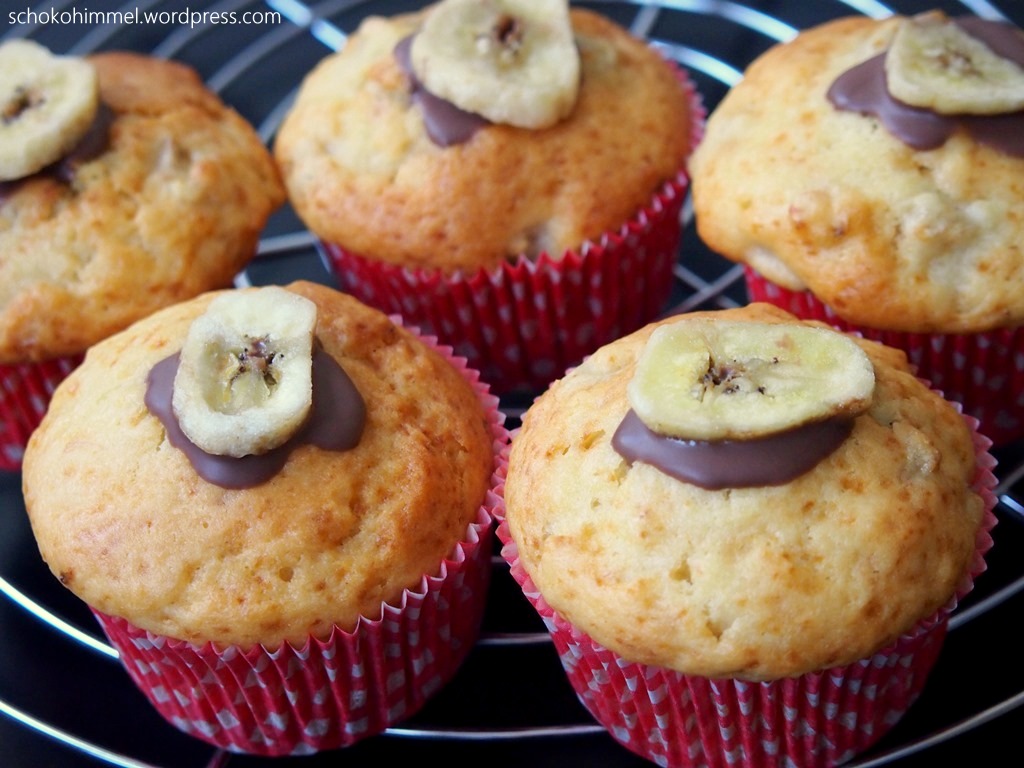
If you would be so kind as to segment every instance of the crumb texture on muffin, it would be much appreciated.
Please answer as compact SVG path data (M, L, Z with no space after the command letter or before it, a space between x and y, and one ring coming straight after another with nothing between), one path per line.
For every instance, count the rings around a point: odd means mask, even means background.
M957 410L913 376L902 353L861 340L876 370L876 388L870 409L855 418L851 434L841 446L809 472L783 485L710 491L675 479L644 463L627 463L611 446L611 437L628 409L625 390L643 345L656 326L674 321L670 317L604 347L554 385L527 411L511 446L505 493L507 520L524 568L553 609L601 644L629 660L702 676L769 680L841 665L870 656L948 602L969 569L984 501L971 487L977 468L971 434ZM789 314L764 304L707 315L774 322L795 321Z
M879 20L851 17L820 25L760 56L709 117L703 139L690 161L695 218L700 236L712 249L735 261L746 262L763 276L791 290L809 289L844 319L863 326L915 332L972 333L1024 322L1024 274L1021 249L1024 238L1024 209L1021 205L1024 160L980 144L960 128L939 148L918 152L891 135L876 117L835 109L825 95L840 74L886 50L900 17Z
M433 575L479 513L494 465L491 428L476 390L452 363L414 334L348 296L319 285L299 281L287 287L318 304L318 342L346 370L367 404L367 422L357 447L339 453L304 444L294 450L281 472L261 486L229 491L200 479L182 452L168 444L163 426L142 402L150 367L179 349L187 327L212 298L210 293L163 310L94 347L55 395L48 415L29 443L23 477L26 505L40 552L56 577L90 606L152 632L197 643L276 646L287 640L302 646L309 636L325 638L335 625L350 631L359 617L380 618L382 601L396 600L405 588L418 588L423 577Z
M572 21L582 59L581 97L570 116L550 129L532 130L492 124L463 144L442 148L431 142L411 95L409 82L392 53L398 42L417 29L426 10L419 13L366 19L340 53L326 57L305 79L295 103L283 123L274 146L293 205L308 227L324 240L389 263L450 271L492 268L507 258L544 251L555 257L623 224L651 199L659 186L678 175L692 143L691 100L677 75L653 48L600 15L573 8Z
M270 214L284 202L284 188L273 159L252 127L204 86L197 73L186 65L127 52L104 52L88 57L98 70L102 103L114 112L106 151L79 166L68 183L45 172L0 189L0 363L40 360L83 352L85 348L154 310L211 289L225 287L254 254L260 234Z

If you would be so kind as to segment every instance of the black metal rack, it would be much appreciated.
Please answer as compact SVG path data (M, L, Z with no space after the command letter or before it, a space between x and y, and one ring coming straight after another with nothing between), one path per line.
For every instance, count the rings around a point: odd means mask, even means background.
M0 473L0 765L19 768L117 765L144 768L359 765L406 759L495 766L589 765L616 768L650 765L614 742L586 713L568 686L544 628L515 585L495 549L494 575L483 635L455 679L416 716L383 734L346 749L310 757L265 759L219 752L164 723L135 689L84 606L58 584L40 560L27 523L18 473ZM330 51L339 48L364 15L396 13L422 6L422 0L337 0L317 3L288 0L197 2L95 0L87 4L56 0L2 11L0 38L29 36L62 53L124 48L182 60L198 69L212 88L253 123L269 145L303 74ZM1018 763L1016 734L1024 725L1024 662L1014 632L1024 599L1024 446L999 448L997 525L987 570L953 618L947 644L921 698L888 736L850 766L926 766L936 761L1002 765ZM690 71L710 111L758 53L802 29L844 14L916 13L933 7L1024 23L1024 5L1016 2L899 0L885 4L871 0L748 0L661 0L648 2L584 2L645 38ZM684 210L685 231L670 310L733 306L746 300L740 269L709 252L696 237L689 212ZM237 282L263 284L301 278L334 284L320 259L314 239L287 207L269 222L257 258ZM502 404L513 427L528 401L509 397ZM206 10L233 14L238 23L218 23L192 15ZM131 18L132 13L157 13L153 23Z

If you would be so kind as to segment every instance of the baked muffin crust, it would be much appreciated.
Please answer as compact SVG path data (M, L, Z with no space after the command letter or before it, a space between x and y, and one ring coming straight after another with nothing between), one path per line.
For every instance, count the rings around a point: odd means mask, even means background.
M205 87L195 71L185 65L127 52L104 52L88 57L98 70L102 102L114 112L107 150L79 167L68 184L44 173L13 184L0 197L0 363L35 361L80 353L90 345L156 309L214 288L225 287L254 254L258 238L270 214L284 202L284 188L272 157L250 125Z
M410 267L432 267L447 272L495 267L507 258L546 251L554 257L624 223L649 201L660 185L678 175L693 141L690 97L660 54L598 14L573 8L572 19L583 67L580 98L569 118L550 129L534 131L501 125L487 126L463 144L442 148L431 142L411 95L409 82L392 53L398 42L416 30L428 9L414 14L367 18L338 54L327 57L307 76L273 146L294 207L313 233L359 254Z
M694 209L699 235L712 249L733 260L746 263L768 279L791 290L808 289L849 322L869 327L913 332L974 333L1024 322L1024 205L1024 160L977 143L961 128L939 148L918 152L890 134L876 117L835 109L825 95L839 74L885 51L901 18L851 17L823 24L769 50L755 61L708 119L704 139L690 160Z
M628 464L611 446L612 435L629 408L625 389L647 337L670 317L604 347L545 392L524 415L522 428L513 437L505 488L506 516L523 565L547 602L568 621L626 659L707 677L780 678L845 664L870 656L948 602L966 574L975 550L984 499L970 488L976 473L973 441L959 412L913 376L901 352L861 340L874 365L877 383L872 406L855 419L850 438L812 470L785 485L712 491L679 481L644 463ZM799 322L781 310L764 304L707 315L772 322Z
M207 294L158 312L89 350L85 361L56 392L46 418L30 440L22 473L26 506L42 557L62 583L92 607L155 633L192 642L275 647L286 640L302 645L309 635L325 638L335 624L352 630L359 616L380 617L382 601L396 599L405 587L417 588L423 574L433 574L476 519L493 471L493 436L478 396L461 373L440 354L380 313L324 286L301 282L287 286L318 305L317 339L348 373L366 402L367 419L362 439L354 449L333 453L306 444L295 449L281 472L261 486L231 491L201 480L183 453L168 443L164 428L143 402L150 367L179 349L189 324L216 294Z

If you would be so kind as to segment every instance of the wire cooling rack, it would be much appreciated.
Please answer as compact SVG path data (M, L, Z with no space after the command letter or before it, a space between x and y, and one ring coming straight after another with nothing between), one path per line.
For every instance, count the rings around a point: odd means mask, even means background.
M455 679L414 718L349 749L303 758L264 759L221 753L164 723L132 685L86 609L57 583L39 559L25 516L18 473L0 473L0 765L11 767L119 765L139 768L372 765L391 759L442 760L454 765L638 767L648 764L613 741L586 713L565 682L553 645L495 551L492 589L483 635ZM79 54L102 49L127 48L188 62L271 143L303 74L325 55L341 47L364 15L412 10L422 2L337 0L315 4L289 0L198 2L55 2L21 6L5 0L0 37L33 37L56 51ZM999 449L998 523L988 569L954 617L943 654L919 701L888 736L850 766L929 766L937 760L976 765L1020 765L1015 733L1024 727L1024 662L1014 634L1024 601L1024 445ZM1024 5L1015 0L946 2L851 0L729 2L722 0L662 0L658 2L581 2L615 19L689 70L710 111L758 54L802 29L841 15L915 13L939 6L949 11L1024 22ZM669 311L735 306L746 301L740 268L710 253L697 239L688 209L683 212L686 227ZM254 263L238 277L238 284L263 284L301 278L332 284L312 237L287 207L270 220ZM513 427L530 398L508 398L501 403Z

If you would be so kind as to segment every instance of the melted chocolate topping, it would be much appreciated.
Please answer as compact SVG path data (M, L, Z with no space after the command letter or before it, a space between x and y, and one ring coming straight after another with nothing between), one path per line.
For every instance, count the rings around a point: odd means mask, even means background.
M114 111L101 102L92 123L85 134L71 151L51 167L52 173L66 183L70 183L77 167L94 159L106 152L110 145L110 128L115 118Z
M891 97L887 89L884 67L885 57L884 53L871 58L840 75L828 90L827 97L836 109L871 114L880 120L891 134L914 149L927 150L941 146L953 132L956 126L955 120L928 110L910 106Z
M913 107L895 99L888 92L884 69L885 53L881 53L841 74L829 88L827 98L836 108L876 116L891 134L914 149L927 150L940 147L959 126L964 127L976 141L1013 156L1024 157L1024 111L998 115L943 115L930 110ZM1024 39L1014 27L1003 23L977 18L961 18L954 20L962 29L983 42L996 53L1024 67Z
M313 399L311 411L305 425L283 445L264 454L238 458L209 454L196 446L183 434L172 408L173 385L179 362L179 354L171 355L154 365L147 378L145 405L164 425L169 442L184 453L199 475L209 482L224 488L239 489L257 486L274 476L283 466L293 448L303 444L310 444L325 450L342 451L355 447L360 440L365 424L365 404L354 384L338 363L322 349L317 349L313 354L312 369Z
M851 419L834 419L803 425L791 430L751 440L700 441L679 439L659 434L649 429L631 409L623 419L612 438L612 447L629 462L642 461L675 478L709 490L786 484L809 471L838 448L851 432L853 423Z
M422 114L427 134L434 143L442 147L446 147L466 142L480 129L492 123L480 115L463 110L451 103L427 91L414 73L411 62L411 50L413 35L409 35L401 40L394 49L394 55L400 67L412 84L412 99Z
M109 136L110 128L115 118L115 112L101 102L92 122L84 135L70 151L60 159L35 174L24 178L7 181L0 181L0 202L15 191L20 184L38 175L49 175L66 184L70 184L77 168L103 154L110 146Z

